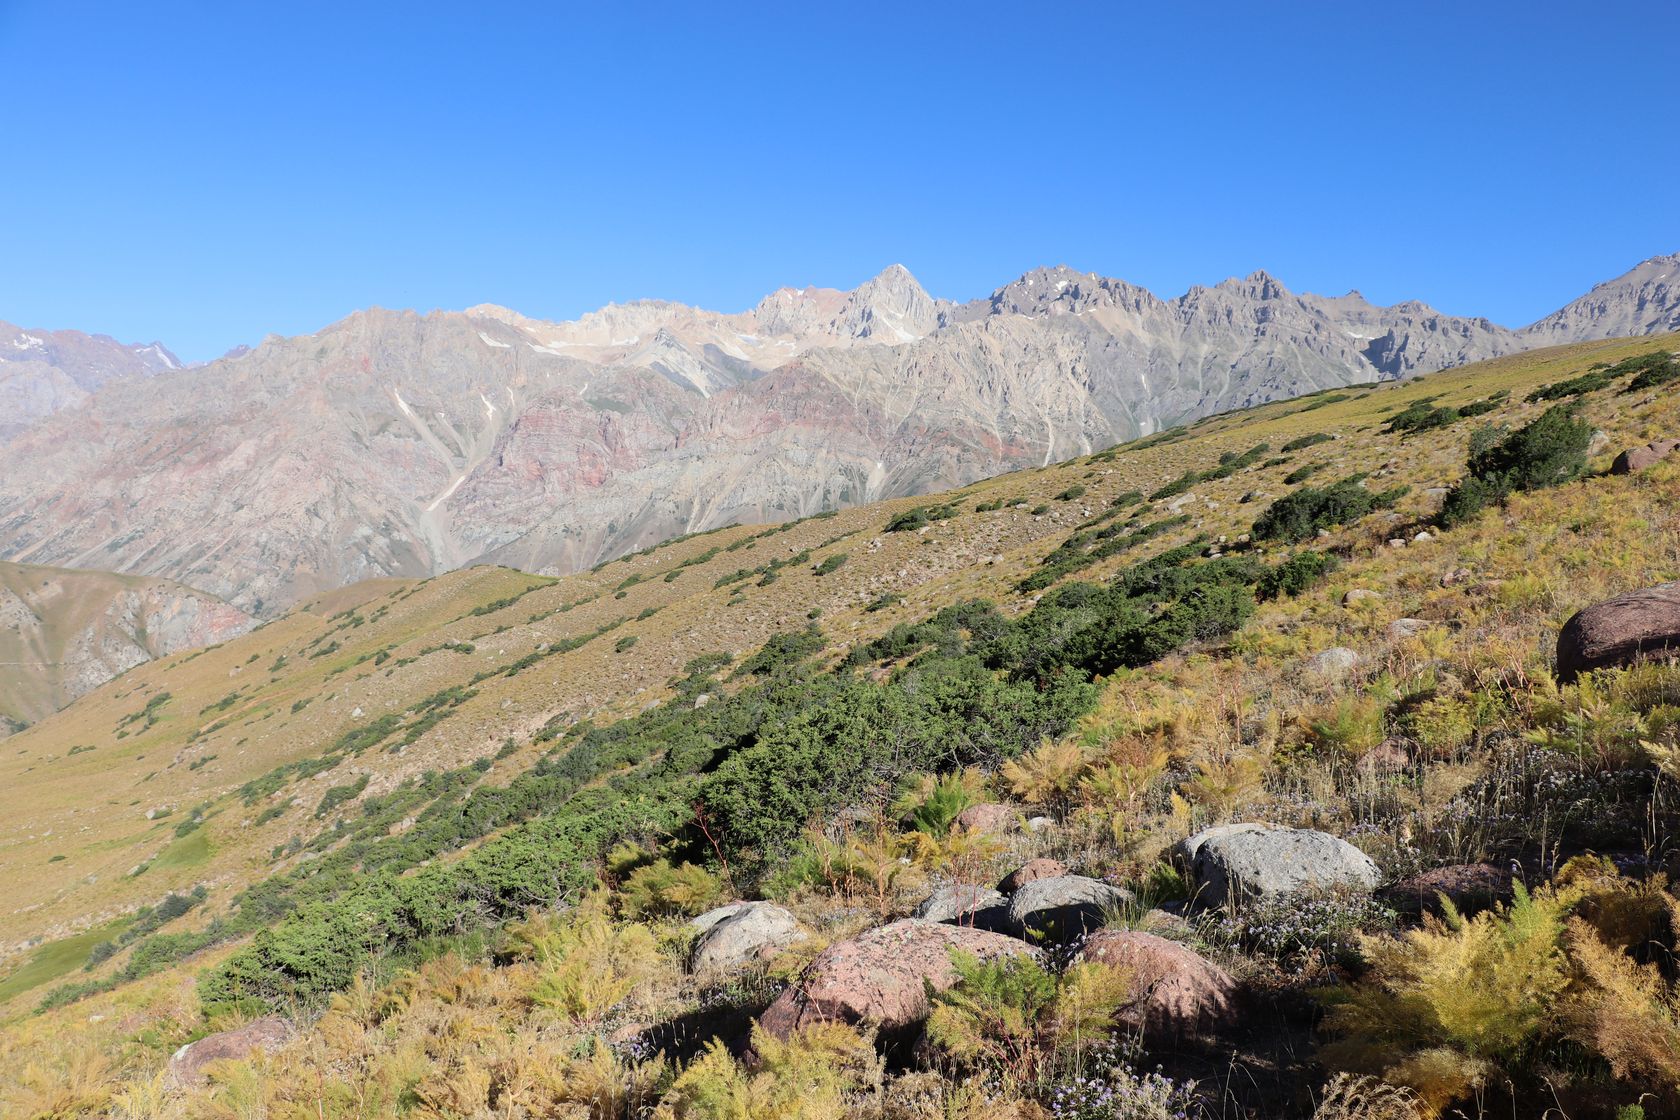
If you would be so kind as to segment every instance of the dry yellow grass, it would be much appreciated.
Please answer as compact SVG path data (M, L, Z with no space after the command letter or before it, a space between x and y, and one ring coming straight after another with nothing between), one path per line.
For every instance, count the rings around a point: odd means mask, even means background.
M1126 490L1149 492L1187 470L1212 467L1220 454L1324 431L1341 437L1292 454L1287 465L1253 467L1154 504L1150 520L1177 504L1192 521L1137 551L1085 570L1093 579L1198 533L1235 539L1270 500L1290 490L1281 477L1305 463L1324 462L1315 483L1367 471L1382 484L1414 487L1392 515L1380 513L1334 537L1356 556L1321 594L1264 609L1239 642L1246 655L1226 661L1176 659L1143 676L1187 697L1181 707L1208 712L1207 696L1230 699L1218 728L1241 728L1244 697L1267 692L1271 710L1324 714L1339 694L1298 674L1299 658L1332 644L1350 645L1397 675L1446 659L1475 672L1516 663L1541 672L1547 636L1572 609L1610 592L1680 574L1680 545L1673 520L1676 468L1613 480L1517 498L1509 509L1435 541L1390 548L1388 536L1435 506L1428 489L1456 479L1475 420L1409 439L1380 432L1387 416L1422 396L1460 404L1508 388L1512 401L1491 419L1518 424L1546 407L1520 403L1530 388L1666 343L1650 339L1586 344L1508 358L1415 381L1266 406L1196 424L1183 439L999 477L947 494L856 509L774 530L743 526L671 544L555 582L503 569L474 568L425 581L379 581L333 592L235 642L141 667L0 746L0 873L10 889L0 919L1 968L22 961L29 946L107 921L173 891L208 884L214 912L243 885L288 864L271 860L271 849L323 827L310 813L327 788L365 771L369 796L421 773L493 758L508 739L516 750L494 762L491 780L503 780L535 757L530 736L554 716L602 721L657 701L685 662L701 653L750 651L771 634L804 626L814 610L837 649L959 599L987 596L1020 610L1014 584L1077 525ZM580 648L477 683L475 695L399 753L377 747L248 808L235 791L282 763L318 756L345 733L533 653L619 621L622 626ZM1616 449L1677 428L1672 393L1639 399L1597 393L1586 413L1611 436L1600 466ZM1232 735L1198 735L1211 803L1226 813L1245 802ZM914 532L883 533L890 516L919 505L952 501L961 514ZM1401 615L1440 621L1439 633L1390 644L1384 628ZM719 588L720 577L810 550L809 561ZM1362 610L1341 606L1340 591L1355 586L1382 591L1383 599ZM200 805L207 823L183 841L174 826ZM259 826L261 812L294 797L296 806ZM848 562L820 577L813 566L839 552ZM974 506L1019 498L1024 504L985 513ZM1067 502L1053 497L1076 483L1087 493ZM1463 567L1471 575L1445 588L1442 577ZM1276 728L1280 743L1293 737L1294 717ZM884 595L902 597L899 604L869 611Z

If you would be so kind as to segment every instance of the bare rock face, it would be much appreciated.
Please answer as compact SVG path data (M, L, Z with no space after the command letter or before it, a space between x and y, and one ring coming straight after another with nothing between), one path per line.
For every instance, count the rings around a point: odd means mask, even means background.
M20 328L0 321L0 444L46 416L83 401L109 381L142 377L182 367L179 359L160 343L123 344L105 335L90 335L71 330L53 331Z
M1133 998L1122 1014L1123 1021L1153 1041L1178 1041L1236 1025L1238 986L1229 974L1184 945L1153 934L1134 930L1106 929L1092 934L1078 951L1079 961L1099 961L1131 972Z
M1583 609L1567 620L1559 633L1556 656L1557 679L1564 683L1572 682L1583 672L1602 667L1628 665L1643 660L1680 655L1680 582L1672 582L1619 595Z
M768 960L784 949L807 936L794 914L781 907L765 901L744 904L708 926L695 945L690 958L690 969L697 974L735 970L752 963Z
M1596 286L1590 292L1520 332L1530 346L1543 346L1596 338L1609 338L1680 331L1680 253L1650 258L1619 277Z
M803 1027L826 1021L873 1024L889 1031L920 1022L929 1012L928 989L943 992L958 981L950 956L952 949L966 951L985 961L1037 952L1020 940L999 934L908 918L869 931L854 939L830 946L809 965L801 977L766 1009L759 1022L767 1031L784 1038Z
M997 890L1006 895L1012 894L1027 884L1036 880L1069 875L1069 869L1059 861L1048 858L1034 858L1005 876L998 885Z
M1323 832L1254 823L1218 826L1188 838L1179 848L1181 858L1186 858L1195 884L1195 903L1206 908L1309 892L1337 890L1374 890L1381 878L1375 863L1351 844Z
M201 1084L206 1080L206 1067L218 1060L243 1060L255 1052L271 1052L285 1043L292 1035L290 1024L278 1016L265 1016L236 1029L212 1034L180 1048L172 1055L167 1067L167 1079L175 1086L184 1087Z
M1660 439L1645 446L1624 451L1617 456L1611 467L1611 474L1624 475L1636 473L1645 470L1668 457L1676 448L1680 448L1680 440L1672 439Z
M576 571L670 537L738 522L772 522L881 499L948 489L1009 470L1049 463L1215 413L1357 382L1391 379L1561 341L1671 328L1680 303L1668 258L1657 258L1525 332L1441 314L1417 302L1377 308L1359 296L1296 295L1263 271L1163 300L1129 283L1060 267L1034 270L982 299L959 305L932 297L897 265L852 291L783 288L743 313L718 313L655 300L609 306L568 323L543 322L488 304L460 312L360 311L307 337L267 339L256 348L184 370L161 347L117 348L151 372L100 377L30 356L53 351L56 341L0 324L0 417L21 417L0 434L0 558L181 578L260 617L319 592L376 576L427 576L479 561L554 573Z

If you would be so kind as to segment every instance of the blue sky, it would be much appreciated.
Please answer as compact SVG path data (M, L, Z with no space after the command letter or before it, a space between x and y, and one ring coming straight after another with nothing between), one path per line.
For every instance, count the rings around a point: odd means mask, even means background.
M67 0L0 0L0 320L163 341L191 360L273 333L308 333L361 306L460 308L488 300L545 318L570 317L608 301L654 296L736 311L781 284L851 286L898 260L938 296L976 298L1035 265L1061 263L1142 283L1164 296L1263 266L1296 291L1361 291L1379 303L1419 297L1446 311L1521 325L1652 254L1680 250L1680 145L1674 142L1671 51L1680 33L1680 4L1325 3L777 4L78 3Z

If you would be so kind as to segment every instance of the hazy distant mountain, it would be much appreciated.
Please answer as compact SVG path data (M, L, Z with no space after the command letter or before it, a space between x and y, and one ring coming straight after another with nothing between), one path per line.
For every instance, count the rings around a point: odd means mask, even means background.
M68 570L0 562L0 687L0 736L40 719L138 664L183 650L226 640L248 631L256 621L227 603L167 580L90 571Z
M1671 257L1654 259L1525 330L1441 314L1415 301L1379 308L1359 296L1294 295L1262 271L1164 301L1126 282L1060 268L1034 270L983 299L961 304L932 298L898 265L852 291L782 288L745 313L721 314L661 301L612 305L568 323L542 322L487 304L461 312L361 311L310 336L278 338L201 367L111 379L79 405L39 420L0 449L0 556L33 562L165 575L208 590L254 613L269 613L305 594L371 576L430 574L482 558L557 572L586 566L674 534L933 490L1087 451L1215 412L1349 383L1401 377L1540 345L1675 328L1680 306Z
M0 320L0 443L44 417L83 400L111 380L145 376L182 368L179 359L160 343L123 344L105 335L90 335L75 331L26 330Z

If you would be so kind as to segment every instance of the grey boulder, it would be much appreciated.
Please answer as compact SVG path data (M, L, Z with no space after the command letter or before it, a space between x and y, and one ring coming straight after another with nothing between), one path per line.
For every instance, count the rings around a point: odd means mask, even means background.
M1372 891L1382 878L1374 862L1352 845L1327 833L1261 824L1222 825L1191 837L1180 846L1180 856L1188 864L1195 887L1195 902L1202 907L1215 907L1300 894L1343 890Z
M1004 906L1007 901L1003 894L990 888L971 884L949 884L938 888L918 905L913 913L913 918L936 922L950 922L972 917Z
M739 909L710 925L695 944L690 961L691 970L700 973L729 970L769 959L806 935L795 916L784 908L768 902L742 904Z
M1085 876L1065 875L1038 879L1023 884L1010 896L1008 914L1011 925L1018 930L1046 933L1067 940L1105 925L1105 911L1130 903L1134 896L1125 889Z

